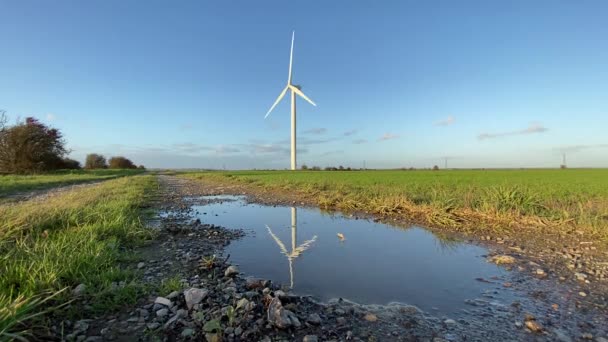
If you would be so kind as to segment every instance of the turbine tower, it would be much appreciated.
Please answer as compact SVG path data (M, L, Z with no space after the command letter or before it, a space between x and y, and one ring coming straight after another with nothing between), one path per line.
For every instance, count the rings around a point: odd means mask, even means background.
M295 34L295 30L292 34L292 38L290 54L289 69L287 84L265 116L265 120L285 95L289 89L290 90L291 100L291 170L296 170L297 166L296 159L296 94L301 97L314 106L317 105L303 93L300 86L292 84L292 75L293 53Z

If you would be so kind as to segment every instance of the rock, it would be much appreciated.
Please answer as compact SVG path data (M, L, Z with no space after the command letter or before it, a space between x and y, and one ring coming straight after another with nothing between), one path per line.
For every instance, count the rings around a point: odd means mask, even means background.
M181 336L185 338L192 337L194 334L194 330L191 328L186 328L181 332Z
M489 261L498 265L507 264L511 264L515 263L516 259L514 257L506 255L495 255L489 259Z
M578 281L585 282L586 278L587 280L587 275L583 273L577 272L575 273L575 277Z
M234 333L236 336L240 336L243 332L243 329L241 327L237 327L234 331Z
M103 341L103 338L100 336L89 336L83 341L88 342L98 342Z
M236 310L239 310L241 308L246 308L248 306L249 302L246 298L243 298L239 300L236 305Z
M160 318L167 316L169 312L170 311L166 308L162 308L164 309L161 309L157 311L156 312L156 316L158 317L162 317Z
M284 329L292 326L297 327L302 326L298 319L296 315L292 312L283 308L281 301L277 298L273 298L270 303L267 314L268 320L270 324L275 326L281 329Z
M167 307L171 307L172 305L172 301L164 297L157 297L154 302L155 304L159 304L163 305Z
M155 330L159 328L160 327L160 323L156 322L152 322L154 323L149 323L145 326L150 330Z
M215 333L206 333L205 336L206 341L209 342L221 342L221 337L219 334Z
M74 332L77 334L85 333L88 330L89 326L89 325L86 320L81 320L74 323Z
M608 342L608 338L600 337L596 337L595 341L596 340L598 342Z
M591 340L593 339L593 335L589 333L584 333L581 335L581 339L582 338L586 340Z
M535 274L539 276L545 276L546 274L544 270L539 268L537 270L536 268Z
M191 288L189 289L184 291L184 295L186 303L187 306L190 311L194 305L198 304L207 296L208 292L207 290L196 288Z
M137 268L139 269L143 269L141 268L145 267L145 263L144 262L140 262L137 264Z
M580 295L578 296L585 297L588 295L584 292L582 291L578 293Z
M444 319L444 324L448 325L452 325L456 324L456 321L452 319L446 319L445 321Z
M371 313L367 313L364 317L365 320L369 322L376 322L378 320L377 316Z
M83 295L86 290L86 285L81 283L72 290L72 294L77 297Z
M346 319L343 317L340 317L336 318L336 320L339 325L343 325L346 324Z
M525 322L525 326L531 331L535 333L541 333L543 330L542 326L539 324L534 320L528 320Z
M237 267L233 265L230 265L225 271L224 275L227 277L231 277L237 275L238 275L239 271Z
M246 279L246 287L251 290L254 289L258 289L263 288L267 286L267 281L261 279L253 278L250 277Z
M167 294L166 298L170 299L174 299L178 297L180 292L176 291L171 292L168 296Z
M314 325L320 325L322 321L321 322L321 318L317 313L313 313L308 316L306 321L311 324Z
M177 310L176 314L168 320L165 324L163 328L166 329L167 329L180 318L182 317L186 317L188 315L188 311L183 309L179 309L181 310Z
M278 290L274 292L275 297L280 298L278 299L283 299L287 296L285 292L281 290Z
M303 337L303 342L318 342L318 337L315 335L307 335Z
M339 308L334 310L335 314L341 316L345 314L345 311L342 309Z

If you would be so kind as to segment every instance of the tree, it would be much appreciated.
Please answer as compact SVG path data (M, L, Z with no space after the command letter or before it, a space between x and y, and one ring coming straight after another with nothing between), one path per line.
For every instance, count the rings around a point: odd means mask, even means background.
M434 171L438 171L439 169L440 168L436 165L434 165L432 169Z
M145 166L144 165L140 165L136 168L143 170L145 170Z
M130 160L124 157L120 156L118 156L110 158L109 163L109 168L112 169L134 169L138 167Z
M304 163L301 167L302 170L308 170L308 166L305 164Z
M63 169L80 169L82 168L80 162L76 160L71 159L66 157L62 159L61 164L62 164L60 168Z
M26 118L24 122L19 122L12 126L8 126L6 116L4 111L0 111L0 172L17 173L26 173L46 171L60 168L62 164L62 159L67 152L62 134L58 129L52 128L31 117Z
M93 153L92 154L88 154L86 157L85 166L86 169L102 169L107 168L106 159L102 155Z

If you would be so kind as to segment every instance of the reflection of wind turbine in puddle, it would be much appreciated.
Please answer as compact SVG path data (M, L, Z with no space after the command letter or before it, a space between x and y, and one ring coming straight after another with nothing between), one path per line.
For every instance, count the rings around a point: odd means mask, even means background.
M296 247L297 233L297 210L294 206L291 209L291 228L292 232L291 237L292 237L291 246L291 252L288 251L284 243L272 232L271 228L267 224L266 227L270 235L275 241L279 247L281 251L287 258L289 263L290 275L290 288L293 288L294 284L293 265L293 260L297 258L299 255L305 251L316 241L317 237L316 235L311 239L306 241L300 245Z

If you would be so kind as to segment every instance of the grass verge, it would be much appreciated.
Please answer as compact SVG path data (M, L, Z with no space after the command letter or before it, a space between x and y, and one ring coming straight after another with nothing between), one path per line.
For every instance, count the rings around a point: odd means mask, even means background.
M242 185L269 192L282 192L309 199L321 208L364 212L380 216L399 217L439 227L449 227L457 230L474 232L489 231L509 233L519 233L537 231L565 234L575 231L584 232L588 237L608 242L608 170L603 169L591 170L465 170L443 171L351 171L336 172L302 171L248 171L183 173L182 177Z
M151 237L152 233L143 226L141 207L146 205L157 186L155 176L134 176L112 180L90 188L76 190L52 197L44 201L26 201L11 205L0 206L0 301L0 307L11 308L0 312L0 339L15 338L38 332L30 318L40 319L40 314L71 299L71 289L80 284L84 284L86 289L82 297L90 300L94 311L107 311L135 301L144 291L133 272L122 270L118 265L121 260L129 257L127 250L140 244Z
M126 176L130 176L143 173L142 170L109 170L66 170L43 174L27 175L0 175L0 198L22 192L47 189L59 186L75 184L99 180L103 180Z

